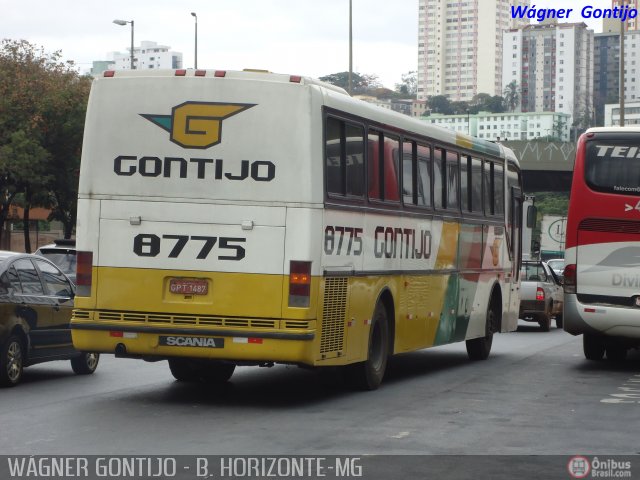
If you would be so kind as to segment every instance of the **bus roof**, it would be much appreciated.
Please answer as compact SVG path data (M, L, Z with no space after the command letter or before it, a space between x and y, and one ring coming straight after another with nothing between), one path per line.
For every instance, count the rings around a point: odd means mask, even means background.
M596 127L590 128L585 132L586 134L591 133L640 133L640 127L635 126L629 127L625 127L615 126L613 127Z

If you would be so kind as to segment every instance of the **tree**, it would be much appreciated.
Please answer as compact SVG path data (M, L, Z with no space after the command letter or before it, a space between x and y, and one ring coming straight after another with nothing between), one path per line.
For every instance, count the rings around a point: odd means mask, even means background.
M382 86L377 76L368 74L363 74L352 72L352 94L366 94ZM319 80L341 87L348 91L348 84L349 72L340 72L320 77Z
M400 94L416 98L417 92L417 71L411 71L406 73L401 76L401 83L395 85L395 90Z
M438 113L447 115L453 113L450 100L446 96L442 95L437 95L427 98L427 108L433 113Z
M514 112L518 107L520 103L520 98L521 93L520 88L515 80L507 84L503 92L505 105L510 112Z
M75 222L75 199L77 195L77 173L79 166L83 126L90 81L77 73L73 62L60 62L61 52L50 54L26 41L4 39L0 46L0 226L4 225L12 203L18 193L24 194L25 219L25 251L31 251L28 239L28 222L30 206L54 207L54 215L67 218L67 223L63 221L66 237L70 236Z
M488 106L491 99L491 95L484 93L479 93L474 95L469 103L469 107L470 113L475 114L479 113L481 111L490 111Z
M560 141L562 140L564 131L565 131L566 126L566 122L564 121L560 118L556 119L558 120L555 120L552 127L553 135L556 138Z

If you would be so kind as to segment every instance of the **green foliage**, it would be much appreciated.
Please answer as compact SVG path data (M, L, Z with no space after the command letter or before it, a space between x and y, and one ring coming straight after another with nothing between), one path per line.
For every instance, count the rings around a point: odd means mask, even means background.
M52 209L52 217L62 221L65 229L65 236L70 236L75 223L78 173L86 107L91 80L78 74L73 63L60 61L60 52L49 54L26 41L4 39L0 45L0 199L0 222L4 223L15 194L24 193L25 216L31 206L40 206Z
M569 193L567 192L539 192L531 194L535 196L535 204L537 208L539 219L544 215L566 216L568 211Z
M438 95L432 96L427 99L427 112L425 115L432 113L447 115L458 114L456 115L469 114L476 114L482 111L494 113L501 113L505 111L505 101L503 97L499 96L493 96L483 93L479 93L474 96L471 101L450 101L445 95Z
M395 85L395 90L400 94L406 97L416 98L417 92L417 71L411 71L401 76L401 83Z
M352 89L351 93L354 95L370 94L374 90L382 87L377 76L352 72L351 79ZM349 72L341 72L337 73L331 74L319 78L319 80L341 87L348 91L349 81Z

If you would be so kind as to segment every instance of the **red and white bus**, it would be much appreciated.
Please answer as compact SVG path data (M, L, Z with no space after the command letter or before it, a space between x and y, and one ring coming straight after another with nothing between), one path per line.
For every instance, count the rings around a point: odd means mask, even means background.
M567 223L564 280L565 299L564 304L564 330L575 335L583 334L584 355L588 360L600 360L605 356L612 360L624 360L629 349L640 346L640 128L618 128L590 128L578 141Z

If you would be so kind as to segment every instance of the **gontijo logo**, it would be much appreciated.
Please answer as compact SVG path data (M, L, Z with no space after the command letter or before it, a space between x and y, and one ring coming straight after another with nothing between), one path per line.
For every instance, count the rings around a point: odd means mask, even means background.
M220 143L222 131L222 121L256 105L248 104L188 101L177 106L173 107L171 115L144 114L140 115L170 133L170 140L183 148L189 148L206 149Z

